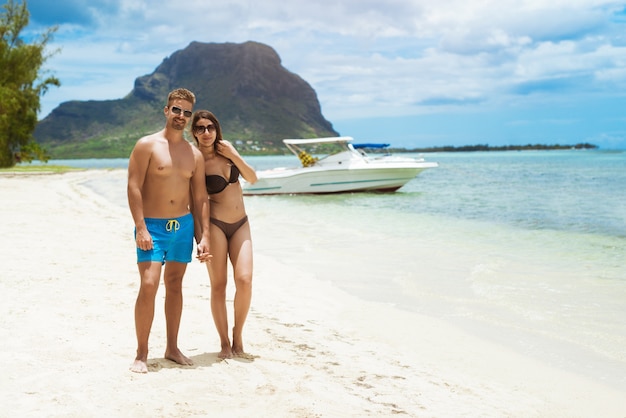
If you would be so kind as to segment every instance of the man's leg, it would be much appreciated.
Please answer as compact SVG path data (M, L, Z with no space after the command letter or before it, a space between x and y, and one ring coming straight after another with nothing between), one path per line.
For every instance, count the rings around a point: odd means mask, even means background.
M152 323L154 317L155 299L158 289L161 271L161 262L140 262L138 265L140 276L140 287L135 307L135 324L137 340L137 351L135 360L129 370L139 373L147 373L148 342Z
M193 363L190 359L183 355L179 349L177 343L178 334L182 312L183 303L182 286L182 281L187 265L186 263L174 262L166 262L164 276L164 282L166 290L165 305L165 311L167 331L167 346L164 357L182 365L192 365Z

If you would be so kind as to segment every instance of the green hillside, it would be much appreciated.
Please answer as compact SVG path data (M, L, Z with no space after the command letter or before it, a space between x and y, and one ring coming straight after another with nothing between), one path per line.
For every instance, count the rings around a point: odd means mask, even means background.
M282 67L279 56L268 46L253 41L241 44L225 43L221 44L192 42L189 46L174 53L160 64L152 74L137 77L132 91L125 98L102 101L74 101L62 103L37 125L35 139L47 149L52 158L122 158L128 156L137 139L162 128L164 123L163 110L168 92L175 88L184 86L194 92L197 98L195 109L207 109L216 114L222 124L225 138L237 143L238 150L248 154L284 153L282 138L303 138L339 135L322 115L316 93L306 81Z

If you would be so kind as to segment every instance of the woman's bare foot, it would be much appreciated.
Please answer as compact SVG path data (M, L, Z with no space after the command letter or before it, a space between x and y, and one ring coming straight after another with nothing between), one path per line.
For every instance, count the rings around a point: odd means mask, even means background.
M228 359L232 358L232 352L229 341L228 343L224 344L222 344L221 350L218 354L218 358L223 359Z
M181 365L193 365L193 361L187 357L183 355L181 351L180 350L176 348L175 350L166 350L164 357L167 359L172 361Z
M136 359L133 363L129 368L130 371L137 373L147 373L148 371L147 365L146 361Z
M238 338L233 337L232 354L235 356L244 356L245 354L243 346L242 340L239 336Z

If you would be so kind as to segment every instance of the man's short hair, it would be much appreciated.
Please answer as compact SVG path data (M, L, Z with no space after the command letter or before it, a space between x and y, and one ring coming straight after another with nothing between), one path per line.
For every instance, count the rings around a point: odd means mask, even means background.
M178 99L187 101L195 105L196 99L194 93L193 93L187 89L183 88L177 88L169 93L168 98L168 105L174 100Z

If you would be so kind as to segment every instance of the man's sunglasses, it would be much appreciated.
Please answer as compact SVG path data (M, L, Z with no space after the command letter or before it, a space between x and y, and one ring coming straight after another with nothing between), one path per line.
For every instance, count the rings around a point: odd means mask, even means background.
M175 106L173 106L170 108L173 114L180 115L181 113L182 112L184 116L188 118L192 116L192 111L186 110L182 111L184 110L180 108Z

